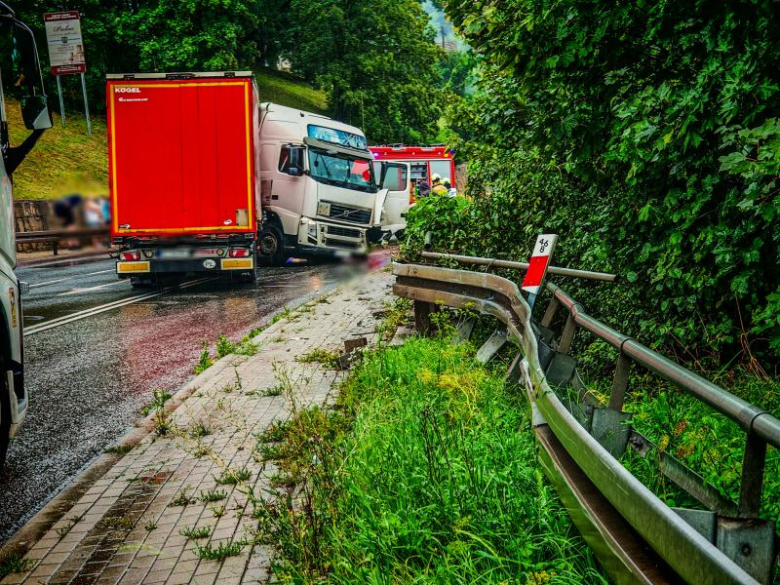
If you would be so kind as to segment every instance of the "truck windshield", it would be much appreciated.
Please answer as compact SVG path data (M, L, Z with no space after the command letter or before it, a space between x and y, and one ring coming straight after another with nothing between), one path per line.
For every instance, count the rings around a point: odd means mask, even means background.
M332 151L325 151L314 148L309 148L309 170L310 176L319 182L341 187L372 193L377 193L377 188L375 184L373 168L370 160L354 157Z

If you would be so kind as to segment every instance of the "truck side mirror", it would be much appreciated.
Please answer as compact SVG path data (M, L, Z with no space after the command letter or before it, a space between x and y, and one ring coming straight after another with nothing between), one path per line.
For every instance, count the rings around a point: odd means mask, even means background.
M303 158L304 152L304 148L299 146L289 146L289 161L287 170L287 174L298 177L303 175L304 167L304 162Z
M16 85L20 86L24 92L21 98L22 115L26 128L32 130L44 130L53 127L49 111L34 35L28 27L19 21L13 21L13 58L15 67Z

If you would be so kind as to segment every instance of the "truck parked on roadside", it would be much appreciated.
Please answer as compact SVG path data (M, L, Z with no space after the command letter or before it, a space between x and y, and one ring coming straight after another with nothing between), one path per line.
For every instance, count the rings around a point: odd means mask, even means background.
M3 62L11 61L12 67L2 71L6 79L0 78L0 147L2 154L0 165L0 367L0 446L0 468L4 464L10 440L17 432L25 417L29 401L24 385L23 364L23 332L20 285L13 271L16 264L15 228L13 210L12 176L45 130L52 127L35 40L32 32L26 25L15 17L15 12L6 4L0 1L0 34L11 36L13 48L8 55L2 55ZM20 100L23 120L26 128L33 131L23 143L15 147L10 145L9 128L4 87L7 82L21 90Z
M146 283L153 277L167 276L180 277L189 273L210 273L234 276L240 280L254 280L257 232L260 209L257 167L258 106L257 89L251 72L214 73L114 74L107 76L107 96L112 243L120 249L116 270L120 278L130 278L134 285Z
M270 264L279 264L288 256L342 255L366 253L369 242L368 232L379 224L387 190L381 188L381 168L376 168L364 134L360 129L320 115L265 102L260 108L260 164L263 213L259 242L261 259Z

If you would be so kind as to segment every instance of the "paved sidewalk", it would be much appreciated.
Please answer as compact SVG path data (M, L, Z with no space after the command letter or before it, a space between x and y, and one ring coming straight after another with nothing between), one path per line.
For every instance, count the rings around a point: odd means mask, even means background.
M21 583L98 583L235 584L267 581L270 551L261 546L239 545L251 540L256 524L246 495L250 486L256 496L262 495L274 470L264 465L255 451L256 435L273 422L290 416L290 387L298 404L326 403L344 373L318 364L295 361L315 349L342 351L345 340L365 337L372 343L379 320L375 315L391 298L392 276L387 272L375 272L306 305L272 325L253 340L260 348L255 356L227 356L188 385L194 391L171 416L172 432L161 438L152 433L120 459L26 554L31 566L26 574L11 574L2 581L2 585ZM196 555L196 544L213 552L234 542L240 554L219 560L205 560ZM193 541L181 532L201 528L209 536ZM289 390L275 397L280 384Z

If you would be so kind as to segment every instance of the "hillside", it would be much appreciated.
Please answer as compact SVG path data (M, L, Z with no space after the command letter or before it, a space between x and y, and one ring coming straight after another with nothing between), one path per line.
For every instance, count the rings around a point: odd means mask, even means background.
M73 193L79 193L86 196L99 196L108 194L107 144L105 118L92 116L93 138L87 138L85 118L78 111L66 112L66 128L61 127L59 115L54 112L54 127L45 133L34 150L14 175L15 199L50 199ZM256 73L261 101L269 101L318 113L324 113L327 106L324 92L318 91L294 76L280 72L263 70ZM29 133L23 126L18 102L8 100L7 108L11 127L11 144L19 144ZM50 104L54 110L58 109L56 96L52 96Z

